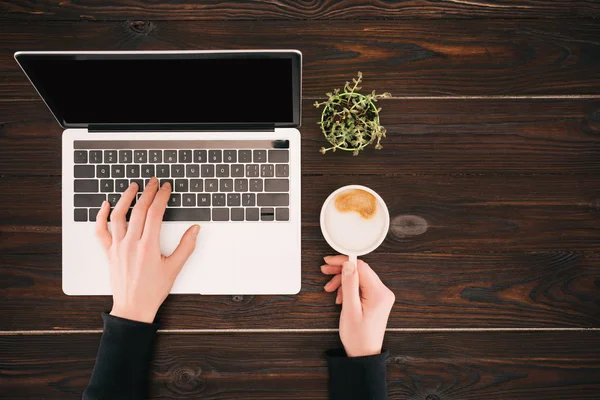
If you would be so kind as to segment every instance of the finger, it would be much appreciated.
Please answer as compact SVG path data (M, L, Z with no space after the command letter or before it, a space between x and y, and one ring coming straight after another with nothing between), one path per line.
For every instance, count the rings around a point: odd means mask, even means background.
M348 256L344 255L338 255L334 256L328 256L324 257L324 261L329 265L342 267L340 266L342 266L344 262L348 260Z
M322 265L321 268L322 273L328 275L330 275L341 274L342 268L341 266L334 266L326 265Z
M138 190L138 186L136 183L132 183L123 193L120 199L110 215L113 239L118 240L122 239L125 235L127 229L126 220L126 215L132 202L136 195Z
M340 285L340 287L337 292L336 299L335 303L338 304L342 304L343 300L343 289Z
M349 261L343 263L342 280L342 285L343 289L342 302L343 302L342 313L347 314L353 317L357 318L362 316L362 308L359 290L359 277L356 265Z
M142 235L147 215L148 210L154 200L158 187L158 181L156 177L152 177L146 186L140 198L137 202L133 209L127 229L127 236L130 236L135 239L139 239Z
M170 183L165 182L158 191L155 196L154 199L147 212L145 224L142 235L142 239L150 241L158 245L160 238L160 230L165 211L171 194L171 188Z
M101 244L103 248L107 253L112 243L112 238L111 234L108 229L108 215L110 211L110 207L108 202L104 201L96 217L96 235Z
M385 286L382 282L378 276L371 268L368 264L361 260L358 260L358 273L360 282L360 286L364 294L367 295L376 291L380 291Z
M328 292L332 292L336 290L340 287L342 282L342 278L341 275L336 275L324 286L324 290Z
M175 274L175 276L178 275L186 261L195 249L197 237L200 229L200 225L193 225L185 232L179 244L173 253L167 258L167 262Z

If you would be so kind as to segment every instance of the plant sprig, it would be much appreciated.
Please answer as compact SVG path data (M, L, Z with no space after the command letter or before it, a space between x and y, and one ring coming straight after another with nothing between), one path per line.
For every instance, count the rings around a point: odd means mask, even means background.
M386 137L386 129L380 124L379 115L381 108L377 108L375 104L378 100L391 97L390 93L377 94L373 91L365 96L357 91L363 89L359 86L362 81L363 74L358 71L358 78L353 78L352 82L346 82L343 91L336 89L332 92L326 93L328 99L323 102L314 102L316 108L324 107L321 118L318 124L331 147L323 147L319 150L323 155L330 150L334 152L338 149L346 151L352 151L354 156L358 155L361 150L376 141L375 149L383 148L380 142L382 138Z

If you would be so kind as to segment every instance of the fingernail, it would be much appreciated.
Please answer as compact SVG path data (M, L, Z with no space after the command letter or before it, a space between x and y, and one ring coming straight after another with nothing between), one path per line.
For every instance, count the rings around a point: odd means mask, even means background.
M194 225L193 229L192 230L192 236L195 237L198 235L200 228L200 226L198 225Z
M349 262L351 261L347 261L343 263L343 275L347 276L353 274L356 268L354 264L355 263Z
M170 189L170 184L169 182L165 182L161 187L163 189Z
M149 182L147 186L154 185L156 185L158 181L156 177L152 177Z
M107 201L103 201L102 206L101 204L101 208L105 208L106 204L108 204L108 202Z
M324 259L325 263L326 262L333 256L325 256Z

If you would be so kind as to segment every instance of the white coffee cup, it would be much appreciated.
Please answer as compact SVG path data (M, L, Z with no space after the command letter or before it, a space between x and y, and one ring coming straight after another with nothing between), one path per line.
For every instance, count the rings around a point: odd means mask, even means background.
M389 212L383 199L374 191L367 187L359 185L349 185L340 188L329 195L322 207L320 218L321 231L328 244L337 252L348 256L350 261L356 265L357 257L367 254L375 250L383 241L388 233L390 221ZM370 193L375 200L374 212L368 207L369 214L365 216L365 211L349 210L340 211L335 203L339 195L347 197L354 195L361 196L371 205Z

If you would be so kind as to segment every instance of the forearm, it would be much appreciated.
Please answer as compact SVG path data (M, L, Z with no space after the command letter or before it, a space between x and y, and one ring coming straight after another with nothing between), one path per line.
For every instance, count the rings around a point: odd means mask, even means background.
M330 381L329 386L331 400L387 400L386 366L387 350L378 355L363 357L356 357L352 358L348 357L343 349L336 349L327 352L327 359L329 370Z
M158 328L158 324L148 324L119 318L103 313L104 329L93 373L90 382L83 395L83 400L119 400L124 399L131 400L146 399L148 388L148 372L153 350L153 342Z

